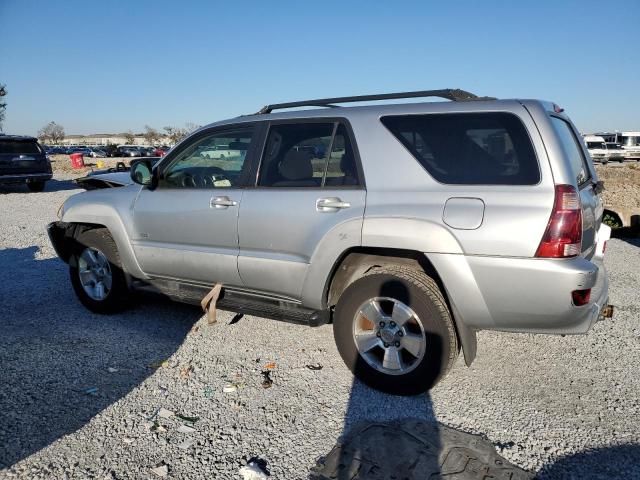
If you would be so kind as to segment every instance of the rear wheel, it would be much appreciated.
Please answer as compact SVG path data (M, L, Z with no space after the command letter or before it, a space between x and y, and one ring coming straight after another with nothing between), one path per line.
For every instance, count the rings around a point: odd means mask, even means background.
M334 336L339 351L346 364L359 379L375 389L398 395L411 395L425 392L435 385L451 368L459 351L455 328L446 303L436 283L422 271L405 267L393 266L375 269L350 285L342 294L336 306L334 318Z
M45 186L45 181L34 181L32 182L27 182L27 186L30 191L33 192L41 192L44 190Z
M117 249L115 243L107 229L102 228L85 231L76 237L77 247L74 253L74 261L70 262L70 276L72 285L76 294L83 305L90 310L96 313L111 313L123 310L128 306L129 292Z

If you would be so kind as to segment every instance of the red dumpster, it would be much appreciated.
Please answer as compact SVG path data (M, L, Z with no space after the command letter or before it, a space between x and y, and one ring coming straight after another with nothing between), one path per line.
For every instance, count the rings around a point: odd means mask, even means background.
M84 168L85 166L82 153L71 153L70 156L72 167L72 168L77 169Z

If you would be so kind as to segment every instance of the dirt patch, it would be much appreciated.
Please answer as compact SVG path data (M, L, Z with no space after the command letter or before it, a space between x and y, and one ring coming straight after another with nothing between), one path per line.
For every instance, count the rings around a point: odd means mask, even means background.
M50 157L53 171L55 173L71 173L83 176L93 170L112 167L116 167L117 162L124 162L128 167L132 158L122 158L118 157L112 158L95 158L85 157L84 162L86 166L80 169L73 169L69 155L51 155ZM102 165L97 165L100 161Z
M640 164L631 164L620 167L613 167L606 165L596 165L596 169L600 180L604 181L605 189L603 193L603 197L605 205L629 209L640 209Z

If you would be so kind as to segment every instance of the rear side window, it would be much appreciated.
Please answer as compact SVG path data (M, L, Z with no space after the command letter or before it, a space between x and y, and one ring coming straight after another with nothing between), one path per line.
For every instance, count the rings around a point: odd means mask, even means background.
M16 140L0 139L0 154L40 154L41 151L36 141L22 141Z
M564 120L560 118L552 116L551 121L555 130L559 137L565 154L569 161L573 177L576 179L578 185L584 184L589 178L589 171L578 139L568 123ZM599 148L606 148L603 143Z
M531 141L522 122L514 114L490 112L488 113L435 114L382 117L381 121L391 132L412 154L421 165L439 182L449 184L474 185L534 185L541 180L537 161Z

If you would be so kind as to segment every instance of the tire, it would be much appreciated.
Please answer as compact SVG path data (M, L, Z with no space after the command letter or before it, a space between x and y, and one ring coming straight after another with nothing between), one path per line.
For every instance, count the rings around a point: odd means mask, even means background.
M69 269L72 286L79 300L86 308L95 313L108 314L122 311L128 307L130 295L117 248L108 230L103 228L84 231L76 237L76 246ZM90 272L85 276L93 279L95 287L93 296L86 290L81 280L81 270L86 264L85 272L90 269L85 251L90 248L95 257L103 260L104 268L101 274L105 273L107 265L110 276L110 286L106 276ZM103 284L101 292L97 290L99 282ZM96 284L95 279L100 279Z
M33 182L27 182L27 188L32 192L41 192L44 190L46 181L35 181Z
M425 392L437 384L453 366L459 351L458 342L454 324L445 299L433 279L420 270L399 266L388 266L374 269L352 283L341 295L335 309L333 327L336 344L343 360L356 377L372 388L395 395L413 395ZM375 324L359 313L363 309L369 312L372 301L380 307L385 328L381 328L381 323ZM394 365L406 366L402 370L385 367L387 350L392 359L397 351L400 361ZM356 337L365 343L376 345L363 355L356 345ZM422 356L416 353L416 338L423 332L421 348ZM401 328L393 319L400 320L404 314L408 318ZM390 315L397 307L399 316ZM406 349L412 343L413 353ZM360 331L363 324L367 327ZM390 361L387 366L395 364ZM402 334L397 330L405 330ZM394 346L386 341L394 342Z

